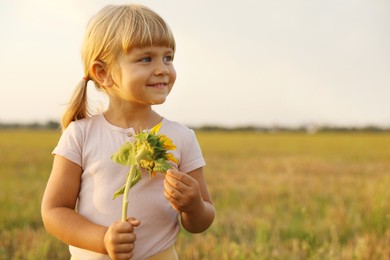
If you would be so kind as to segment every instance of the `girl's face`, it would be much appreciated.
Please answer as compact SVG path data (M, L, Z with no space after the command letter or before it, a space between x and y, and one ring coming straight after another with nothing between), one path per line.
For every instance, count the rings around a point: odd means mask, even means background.
M171 48L159 46L153 46L151 47L135 48L130 51L130 53L122 55L118 59L118 63L121 73L120 78L115 80L118 86L119 86L118 97L126 102L136 105L148 105L161 104L165 102L166 98L170 92L176 79L176 73L173 64L173 59L174 53Z

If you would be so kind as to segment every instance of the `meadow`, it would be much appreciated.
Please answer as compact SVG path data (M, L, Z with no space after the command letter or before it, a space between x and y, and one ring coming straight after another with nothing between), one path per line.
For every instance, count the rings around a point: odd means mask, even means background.
M373 259L390 259L390 133L321 133L313 135L302 133L208 132L197 132L207 163L205 174L217 212L213 226L203 234L192 235L182 231L175 246L181 259ZM52 159L51 152L59 137L59 132L42 130L0 130L0 259L69 259L68 247L47 234L42 225L40 214L40 203L51 168Z

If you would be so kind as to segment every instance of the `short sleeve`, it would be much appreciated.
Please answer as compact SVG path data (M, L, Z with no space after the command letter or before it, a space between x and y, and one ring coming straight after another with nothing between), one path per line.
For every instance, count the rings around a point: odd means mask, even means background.
M61 156L81 166L82 166L82 157L83 137L82 132L78 125L73 121L65 130L62 135L57 145L51 154Z
M201 149L195 134L193 130L189 130L186 134L182 140L183 143L180 157L181 159L179 163L179 170L186 173L190 172L206 165L205 161L203 157Z

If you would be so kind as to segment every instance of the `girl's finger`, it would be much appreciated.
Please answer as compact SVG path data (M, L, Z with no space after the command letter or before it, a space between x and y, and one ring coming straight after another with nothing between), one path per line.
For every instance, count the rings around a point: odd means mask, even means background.
M121 244L129 244L135 242L136 238L136 235L133 233L123 233L118 235L118 242Z
M133 217L129 217L127 220L132 226L137 227L141 224L140 220L137 219Z
M167 171L167 177L174 179L181 183L182 183L187 186L191 186L192 181L193 181L192 177L191 177L188 175L175 169L171 169Z

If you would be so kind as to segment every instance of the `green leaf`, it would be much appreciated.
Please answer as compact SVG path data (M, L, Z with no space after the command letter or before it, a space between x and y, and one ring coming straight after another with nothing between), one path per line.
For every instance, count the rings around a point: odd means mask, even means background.
M129 170L128 177L129 178L131 178L130 186L129 188L133 187L136 184L141 180L142 176L142 174L139 167L137 166L133 166L136 167L133 177L130 173L131 173Z
M155 167L152 169L156 172L159 172L165 174L167 170L171 169L172 167L164 158L160 158L155 161Z
M124 186L115 192L113 196L113 199L115 199L119 196L123 194L124 194L125 186L124 184Z
M130 165L137 164L137 162L135 156L135 148L133 143L127 142L121 147L120 147L118 151L112 155L111 159L115 162L126 166Z
M141 180L142 176L142 174L138 166L133 166L136 167L133 175L131 175L131 171L128 172L127 178L131 178L130 182L130 186L129 188L133 187L136 184ZM124 194L125 189L126 185L125 185L119 189L114 193L113 198L114 199L115 199L119 196Z
M147 139L147 140L150 144L152 147L156 147L156 144L157 146L159 140L158 140L157 136L153 135L149 135Z

